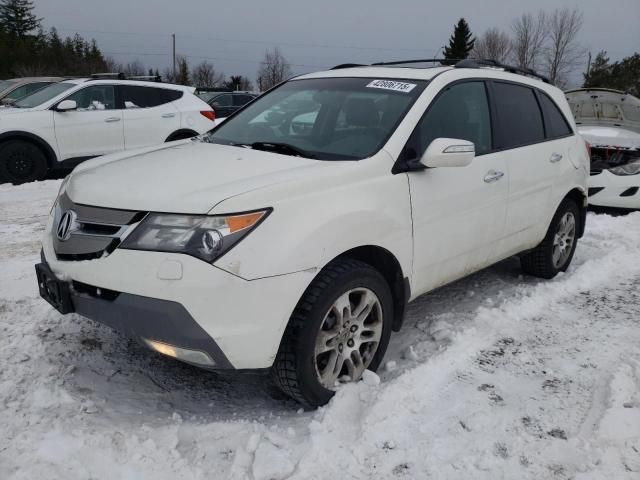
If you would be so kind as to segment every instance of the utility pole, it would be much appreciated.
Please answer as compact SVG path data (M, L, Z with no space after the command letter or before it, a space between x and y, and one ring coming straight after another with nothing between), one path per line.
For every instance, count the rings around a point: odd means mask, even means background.
M587 77L588 76L590 75L590 69L591 67L592 55L590 51L588 54Z
M172 51L173 67L173 82L175 82L176 78L176 38L175 34L176 33L172 34L172 41L173 47Z

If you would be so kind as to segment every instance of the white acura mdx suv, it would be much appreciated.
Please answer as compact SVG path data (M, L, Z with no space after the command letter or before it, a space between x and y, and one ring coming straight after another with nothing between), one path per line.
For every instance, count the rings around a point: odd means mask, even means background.
M213 127L215 118L212 108L193 94L195 88L161 83L96 77L87 79L74 79L52 84L14 103L12 108L0 109L0 182L22 183L44 178L49 170L72 167L87 159L106 154L148 146L154 146L169 141L187 138L204 133Z
M465 61L455 67L411 68L413 64L345 67L293 78L260 97L204 136L151 149L108 156L81 164L63 183L46 227L41 262L36 268L41 295L62 313L74 312L122 331L158 352L207 369L270 369L277 384L290 396L310 407L327 403L339 382L358 380L366 369L376 370L383 358L392 332L401 329L406 305L418 296L513 255L519 255L524 272L548 279L567 269L584 228L589 160L585 144L578 135L563 92L539 79L509 72L512 68L482 68L486 63Z

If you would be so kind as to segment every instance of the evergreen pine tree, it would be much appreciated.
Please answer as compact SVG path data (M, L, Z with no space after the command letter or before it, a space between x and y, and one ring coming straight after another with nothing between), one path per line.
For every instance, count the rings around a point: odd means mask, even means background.
M461 18L454 27L454 31L449 41L449 45L444 50L444 59L466 59L469 55L473 48L475 43L475 38L473 38L468 24L464 18Z
M32 0L0 0L0 25L3 30L10 35L19 38L24 38L33 31L39 28L41 19L37 18L33 12L34 6Z
M606 51L600 51L597 55L592 64L588 73L584 75L584 87L600 87L607 86L611 72L611 66L609 63L609 59L606 55Z

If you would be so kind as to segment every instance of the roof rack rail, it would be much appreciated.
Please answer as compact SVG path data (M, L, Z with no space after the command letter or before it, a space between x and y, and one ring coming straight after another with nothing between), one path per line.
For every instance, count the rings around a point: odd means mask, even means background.
M347 63L343 64L337 65L331 68L330 70L335 70L347 68L360 67L368 66L369 65L361 64L350 63Z
M378 62L368 65L348 63L335 66L331 70L356 67L373 66L393 66L408 65L422 63L438 63L442 66L451 66L457 68L480 68L487 67L498 68L510 73L514 73L537 78L546 83L551 83L548 77L542 75L531 69L518 67L504 64L495 60L489 59L457 59L431 58L429 59L414 59L386 62Z
M98 73L90 75L87 81L100 80L124 80L141 81L158 82L162 82L162 79L160 75L153 75L127 76L123 73L117 73Z
M96 73L90 75L90 79L96 80L99 79L116 79L121 80L125 79L125 75L122 73Z
M427 63L439 63L446 66L453 65L460 60L453 59L435 58L428 59L414 59L397 61L385 62L379 62L371 64L371 66L390 66L406 64Z
M143 75L139 76L135 76L127 77L124 79L128 80L143 81L157 82L161 82L161 76L159 75Z
M546 83L551 83L549 78L531 69L508 65L491 59L466 59L455 62L455 68L475 68L490 67L503 69L505 72L520 74L537 78Z

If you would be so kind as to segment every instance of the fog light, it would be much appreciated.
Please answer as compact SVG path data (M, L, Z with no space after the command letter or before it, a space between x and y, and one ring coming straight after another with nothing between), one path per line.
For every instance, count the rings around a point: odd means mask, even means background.
M216 365L215 361L206 353L201 351L187 349L148 339L143 339L146 344L150 349L167 356L192 364L211 367Z

